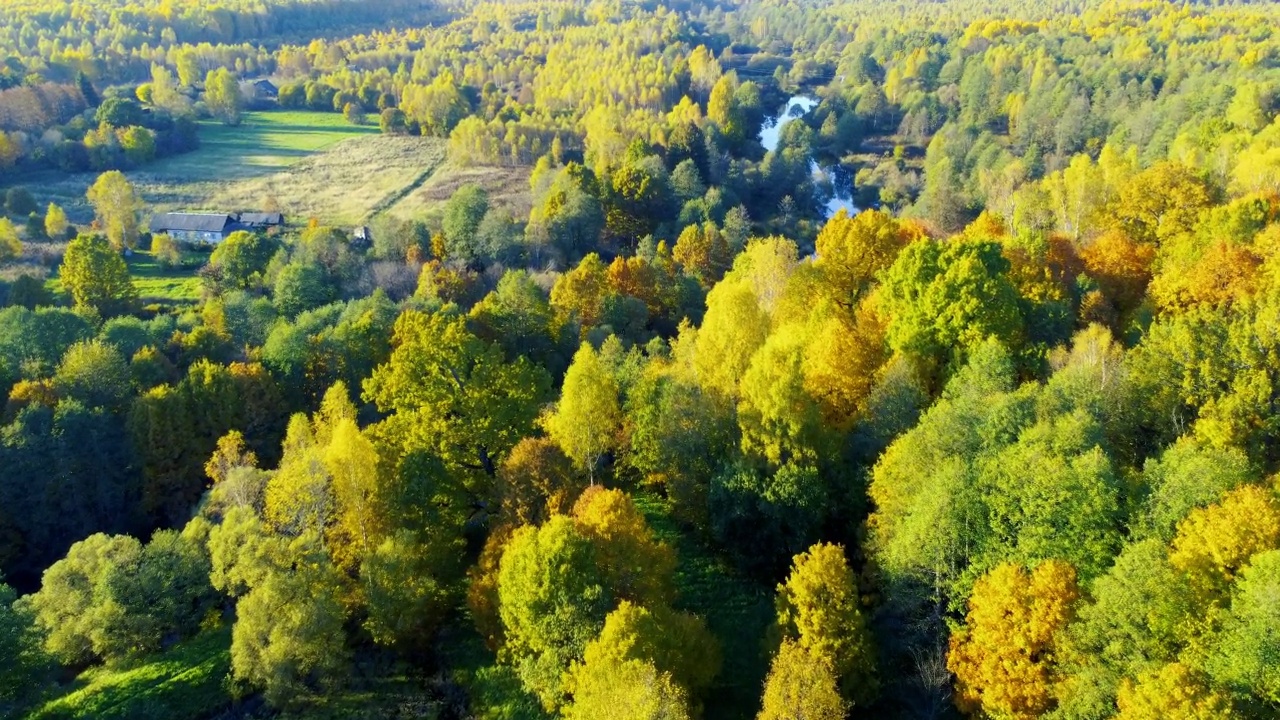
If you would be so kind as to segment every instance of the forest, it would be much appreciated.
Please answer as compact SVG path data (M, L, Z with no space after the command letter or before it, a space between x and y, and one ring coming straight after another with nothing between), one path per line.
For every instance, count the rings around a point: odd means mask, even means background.
M841 720L845 718L1036 720L1264 720L1280 714L1280 4L1242 0L503 0L0 0L0 630L0 718L575 720ZM319 112L361 132L344 149L409 140L444 158L373 205L356 229L314 216L198 242L152 231L151 218L175 209L274 214L293 200L277 185L253 207L181 207L152 180L156 169L216 138L233 167L259 143L304 165L308 151L287 145ZM49 189L86 176L76 207ZM420 197L424 183L448 196L429 208ZM270 133L245 127L254 117L278 118ZM377 153L367 165L352 172L377 182Z

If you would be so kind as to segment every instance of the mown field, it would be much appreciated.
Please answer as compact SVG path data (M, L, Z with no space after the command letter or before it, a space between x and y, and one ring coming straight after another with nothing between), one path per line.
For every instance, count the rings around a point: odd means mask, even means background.
M354 225L410 193L432 174L444 159L444 141L428 138L382 136L375 126L353 126L334 113L274 111L246 113L242 124L232 127L210 122L200 124L201 147L196 151L158 161L138 170L126 172L151 211L200 210L221 212L278 209L297 222L314 217L327 224ZM97 173L72 174L46 173L17 180L31 191L39 203L56 202L66 208L74 222L89 223L93 213L83 196Z
M465 167L446 161L417 187L413 189L387 208L388 212L403 219L418 220L433 220L442 216L445 203L460 186L476 183L488 191L492 205L507 210L516 220L525 220L529 215L533 199L529 185L530 167L501 167L487 166Z

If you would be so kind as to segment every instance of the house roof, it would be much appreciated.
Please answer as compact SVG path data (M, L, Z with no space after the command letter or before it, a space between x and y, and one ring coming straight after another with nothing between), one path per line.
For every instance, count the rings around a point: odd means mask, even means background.
M203 213L162 213L152 217L150 227L152 232L184 231L189 232L223 232L234 222L232 216L225 214Z
M237 220L243 225L253 226L272 225L282 225L284 221L282 213L240 213Z

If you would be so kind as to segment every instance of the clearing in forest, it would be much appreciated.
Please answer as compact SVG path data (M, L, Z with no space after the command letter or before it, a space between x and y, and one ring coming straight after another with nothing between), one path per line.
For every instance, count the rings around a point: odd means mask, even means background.
M228 211L278 209L296 223L314 217L327 224L352 225L365 221L372 210L403 197L427 179L444 158L444 141L418 137L381 135L375 126L352 126L339 114L314 112L275 111L246 113L238 127L209 122L200 123L200 149L125 172L151 211L197 210ZM64 175L49 173L16 181L28 188L40 203L56 202L66 208L74 221L86 223L93 217L83 195L98 173Z

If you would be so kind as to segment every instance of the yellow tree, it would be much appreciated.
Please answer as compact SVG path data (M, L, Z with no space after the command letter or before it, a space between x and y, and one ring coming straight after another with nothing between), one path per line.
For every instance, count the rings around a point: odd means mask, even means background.
M115 249L133 248L136 244L139 234L139 213L142 203L133 186L120 171L110 171L102 174L88 190L85 196L96 212L97 221Z
M546 418L545 424L550 435L581 470L585 471L593 485L595 471L602 457L616 446L622 419L617 385L591 345L583 342L565 376L561 398L554 413Z
M893 263L901 249L921 235L916 228L900 222L888 213L876 210L868 210L851 217L842 209L824 225L817 238L816 245L818 265L826 271L835 292L836 302L852 307L876 282L877 275Z
M703 322L696 335L694 365L700 386L728 400L738 397L739 383L757 349L763 344L768 334L769 319L760 306L750 286L744 282L726 279L715 286L707 296L707 310Z
M21 255L22 251L22 246L17 229L11 221L7 218L0 217L0 262L5 262Z
M638 660L623 660L605 659L578 667L574 674L574 700L563 711L564 720L613 720L621 718L628 720L690 720L687 694L667 673L659 671L652 663Z
M829 658L816 654L787 639L774 658L765 683L761 709L756 720L844 720L848 707L838 691L837 680Z
M675 552L670 546L658 540L631 498L624 491L594 486L584 492L573 508L574 527L592 542L598 567L617 597L651 605L670 601L673 595L672 576L675 566Z
M1060 561L1048 560L1029 573L1022 566L1006 563L994 568L976 582L970 599L966 625L951 637L947 666L956 677L956 704L963 712L1019 720L1039 717L1053 707L1059 637L1073 616L1073 606L1079 595L1074 567Z
M373 444L361 431L352 418L340 418L334 427L331 438L324 452L324 464L331 478L334 507L333 523L327 530L330 549L336 564L341 568L349 570L354 568L379 545L387 534L390 515L386 494L380 486L378 470L379 458Z
M866 704L874 698L878 688L875 647L859 607L860 600L854 576L841 546L820 542L795 557L792 570L785 583L778 586L776 599L777 625L783 636L816 656L828 658L845 697L857 704Z
M1230 700L1209 688L1203 678L1186 666L1179 663L1171 663L1161 668L1141 674L1135 682L1126 680L1120 684L1117 700L1119 712L1113 720L1228 720L1234 717Z
M64 210L59 206L50 202L46 214L44 227L46 236L55 241L65 239L70 224L67 216Z
M1280 547L1280 504L1270 490L1254 485L1244 485L1230 492L1218 503L1206 508L1197 508L1178 524L1177 534L1172 542L1169 559L1172 564L1187 575L1197 593L1206 601L1225 604L1230 585L1255 554Z

